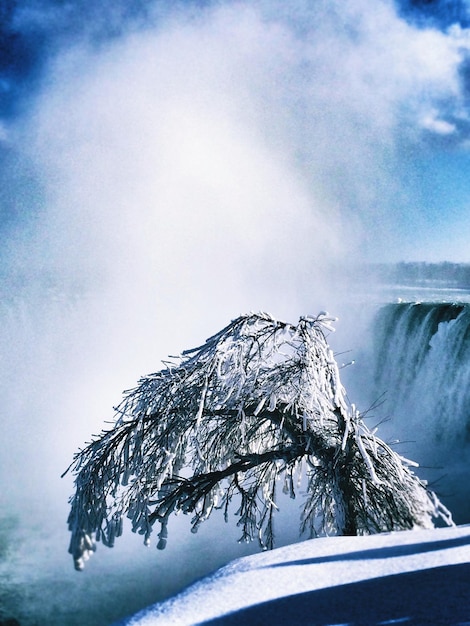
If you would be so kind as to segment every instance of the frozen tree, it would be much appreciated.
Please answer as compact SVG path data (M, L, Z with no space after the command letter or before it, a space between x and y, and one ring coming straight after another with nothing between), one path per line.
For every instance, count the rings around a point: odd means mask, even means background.
M302 475L305 494L301 518L301 531L312 537L321 534L351 535L432 526L436 517L451 525L451 515L412 470L413 463L406 461L368 429L358 411L348 401L340 379L337 363L326 339L333 320L325 314L301 318L296 326L276 320L266 314L248 314L235 320L201 346L187 351L160 371L140 380L136 388L127 392L117 410L117 423L76 454L71 467L76 474L76 493L71 499L69 526L72 533L70 551L79 570L99 539L109 547L122 532L124 516L130 518L133 532L140 532L148 545L155 522L159 522L158 548L165 548L171 514L179 512L190 514L193 531L217 509L222 510L226 520L232 500L243 542L257 538L263 549L274 547L273 520L279 488L294 499Z

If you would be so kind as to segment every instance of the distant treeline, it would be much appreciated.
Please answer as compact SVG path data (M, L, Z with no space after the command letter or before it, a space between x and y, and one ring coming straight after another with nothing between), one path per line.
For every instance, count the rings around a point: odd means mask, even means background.
M430 284L446 286L465 289L470 289L470 264L446 262L437 263L415 262L398 262L400 263L380 264L372 264L373 273L380 283L391 284L399 284L420 285L424 286Z

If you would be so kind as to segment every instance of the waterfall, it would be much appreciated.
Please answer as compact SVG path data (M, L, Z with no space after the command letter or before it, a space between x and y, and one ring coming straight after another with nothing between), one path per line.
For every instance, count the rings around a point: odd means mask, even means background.
M468 478L468 468L470 453L470 304L461 303L434 302L430 303L406 303L388 304L379 309L373 327L374 343L372 353L372 398L386 397L386 411L392 419L380 428L390 436L399 438L406 453L426 468L425 476L432 481L437 481L434 487L448 503L459 523L470 521Z

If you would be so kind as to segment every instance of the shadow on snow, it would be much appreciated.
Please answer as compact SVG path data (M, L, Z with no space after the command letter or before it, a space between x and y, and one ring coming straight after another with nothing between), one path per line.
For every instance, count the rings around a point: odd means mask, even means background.
M459 547L470 544L470 533L468 536L442 540L404 545L397 545L357 551L348 553L342 553L298 560L281 562L266 566L268 568L275 568L289 566L295 566L319 564L330 562L353 560L381 559L393 557L400 557Z
M470 625L470 564L465 563L382 577L284 597L250 607L204 622L205 626L247 626L284 626L288 624L301 624L305 626L324 626L338 624L353 626L376 626L395 623L409 626L428 625L465 626Z

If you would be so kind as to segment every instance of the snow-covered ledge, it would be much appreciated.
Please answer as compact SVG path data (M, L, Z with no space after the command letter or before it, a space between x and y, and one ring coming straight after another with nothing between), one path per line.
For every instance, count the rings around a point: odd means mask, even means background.
M236 560L166 601L154 605L114 626L180 626L200 624L246 625L305 624L317 625L346 624L388 624L395 623L408 625L429 624L459 625L470 624L470 525L459 527L395 532L368 536L319 538Z

